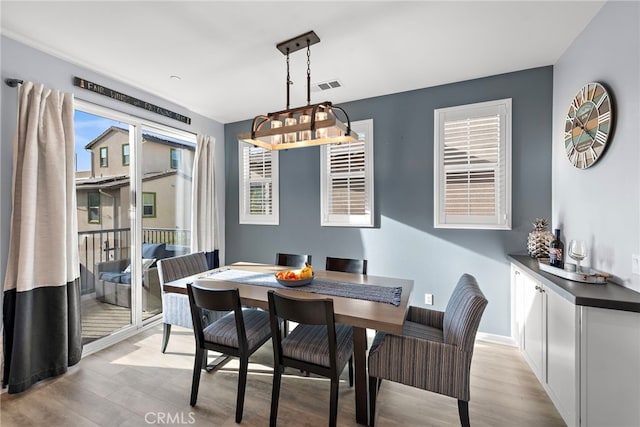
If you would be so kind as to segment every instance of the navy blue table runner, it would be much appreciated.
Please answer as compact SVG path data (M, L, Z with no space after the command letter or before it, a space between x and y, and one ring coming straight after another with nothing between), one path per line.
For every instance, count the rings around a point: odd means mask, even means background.
M400 306L402 286L393 287L365 284L358 284L325 279L316 277L310 284L300 287L287 287L282 285L277 282L273 273L262 273L243 270L229 269L224 269L210 272L200 277L246 284L296 290L313 293L342 297L386 303L396 306Z

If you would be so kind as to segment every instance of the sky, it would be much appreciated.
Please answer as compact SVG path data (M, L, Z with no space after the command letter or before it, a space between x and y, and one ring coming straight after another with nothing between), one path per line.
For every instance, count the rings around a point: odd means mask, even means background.
M90 114L79 110L75 110L74 121L75 119L75 142L76 164L76 171L84 171L91 170L91 156L90 151L86 150L84 147L112 125L128 128L128 124L108 119L103 117Z
M84 147L110 127L115 126L128 129L128 123L113 120L81 111L76 109L74 117L75 137L76 171L91 171L91 152ZM175 141L184 144L195 145L188 141L169 137L168 136L144 130L143 134L148 134Z

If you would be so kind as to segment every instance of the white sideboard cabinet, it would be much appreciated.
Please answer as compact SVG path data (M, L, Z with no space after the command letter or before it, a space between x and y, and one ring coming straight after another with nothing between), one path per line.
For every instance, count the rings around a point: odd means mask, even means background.
M538 379L545 389L563 418L570 426L579 425L576 421L579 416L578 387L579 367L578 350L579 330L576 326L579 322L575 305L565 300L551 290L512 264L512 293L515 297L515 321L519 326L517 341L525 359Z
M569 281L538 270L536 261L524 256L511 256L512 334L526 360L568 426L640 426L640 294L614 284L590 285Z

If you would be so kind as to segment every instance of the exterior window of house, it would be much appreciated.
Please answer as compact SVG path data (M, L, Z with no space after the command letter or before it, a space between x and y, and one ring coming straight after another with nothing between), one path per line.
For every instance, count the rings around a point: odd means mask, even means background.
M240 224L260 224L279 225L279 185L278 152L267 150L244 143L239 143L239 219Z
M373 207L374 203L374 192L373 131L373 119L351 123L353 130L359 134L359 141L346 144L331 144L321 146L321 226L331 226L373 227L374 223Z
M434 137L435 141L434 166L434 228L511 229L511 98L493 101L434 110Z
M108 147L101 147L99 152L100 156L100 167L108 167Z
M181 154L179 150L177 149L172 148L170 151L170 168L173 169L179 169L180 162L181 158Z
M91 223L98 224L101 222L100 193L98 192L87 192L88 216L88 222Z
M146 218L152 217L155 218L156 216L156 192L142 192L142 201L143 209L142 216Z
M130 150L129 144L123 144L122 147L122 165L127 167L130 163L130 155L129 148Z

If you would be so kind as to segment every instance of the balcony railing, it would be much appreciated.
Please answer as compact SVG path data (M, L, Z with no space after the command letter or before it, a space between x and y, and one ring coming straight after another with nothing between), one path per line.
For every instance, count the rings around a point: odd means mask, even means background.
M79 241L80 273L82 295L90 294L95 292L95 265L101 262L126 258L130 258L131 228L119 228L117 229L107 229L91 231L83 231L78 233ZM143 243L166 243L167 245L190 246L190 230L182 230L155 228L144 228L142 232Z

